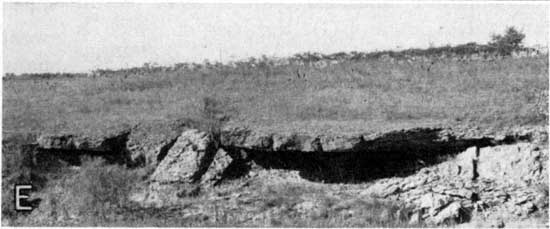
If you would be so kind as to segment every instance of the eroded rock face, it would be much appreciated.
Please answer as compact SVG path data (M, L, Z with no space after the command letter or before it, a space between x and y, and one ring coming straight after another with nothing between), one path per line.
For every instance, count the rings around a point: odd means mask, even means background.
M257 130L252 130L240 127L229 127L222 130L221 137L221 145L228 147L235 147L255 150L278 151L322 152L338 152L349 151L360 148L364 142L362 135L346 135L340 136L310 135L298 133L273 133Z
M431 220L433 224L439 225L441 224L450 222L451 223L461 223L465 221L464 219L466 214L468 214L464 211L467 211L462 206L460 202L452 202L452 203L444 207L435 215L431 218L429 219Z
M411 221L415 224L422 221L437 225L448 223L461 223L476 214L486 213L490 211L510 213L519 216L525 216L548 206L547 196L541 195L534 186L548 181L546 164L548 160L548 149L537 143L515 143L519 140L544 141L545 131L540 134L522 133L515 135L466 139L442 129L418 129L402 130L374 135L309 135L301 133L274 133L244 128L227 128L222 131L219 146L210 134L193 129L181 123L161 125L139 126L127 131L103 137L83 137L71 135L43 135L38 140L38 147L47 150L85 151L111 153L129 153L131 161L143 160L143 164L157 166L146 187L131 196L134 201L147 206L161 207L180 203L183 197L196 195L202 189L216 185L227 176L228 170L242 169L235 164L257 163L263 168L276 168L300 171L299 175L307 179L308 171L311 178L331 178L333 174L356 175L358 171L366 175L362 181L374 182L360 194L409 203L415 210ZM439 156L444 152L453 150L446 160L429 162L425 160ZM331 169L335 170L328 175L312 173L317 171L326 172ZM296 207L308 210L311 206L305 204ZM396 176L398 170L402 172L407 169L412 171ZM406 166L410 162L425 168Z
M229 167L235 160L224 150L217 147L210 134L192 129L183 132L177 139L166 155L159 164L154 172L149 179L149 184L138 192L132 194L131 199L143 206L164 207L178 204L182 202L182 198L191 196L198 195L201 189L205 188L209 188L216 185L222 180Z
M218 150L212 162L204 175L202 175L200 184L207 186L213 186L223 179L224 174L234 160L226 151L222 149L218 149Z
M189 124L187 120L176 120L174 121L159 121L141 124L134 127L128 137L128 141L126 145L127 148L132 161L136 164L143 166L156 166L163 158L174 144L176 140L184 130L189 128Z
M62 151L69 153L76 154L80 153L85 154L107 154L111 155L116 154L124 158L124 163L132 166L156 166L164 157L184 130L188 129L194 125L192 121L186 119L153 121L137 125L133 127L127 127L109 130L110 132L99 134L79 135L58 133L54 134L44 134L38 137L37 143L39 150Z
M175 143L164 158L157 167L154 173L151 176L149 180L161 182L168 182L191 183L199 180L209 167L215 155L217 149L211 135L207 133L192 129L183 132L178 138Z
M130 132L128 129L119 131L101 136L80 136L69 134L45 134L38 137L37 141L38 145L41 149L52 150L52 149L59 150L70 150L93 151L110 152L120 150L124 146Z
M93 156L102 157L107 161L112 163L129 164L130 162L129 156L125 146L128 136L130 132L128 128L122 130L118 130L108 134L102 135L88 135L54 134L43 134L37 138L36 147L33 151L33 161L39 162L48 161L53 158L62 160L77 165L81 163L81 156Z
M472 147L453 158L440 164L424 168L413 175L402 178L390 178L378 180L371 186L362 192L363 195L370 195L402 201L416 207L416 211L424 221L435 224L450 223L462 223L473 215L491 212L498 212L515 216L526 216L548 205L548 200L543 198L537 189L540 184L548 184L547 168L548 148L543 149L533 143L518 143L514 144L480 148Z
M498 145L504 143L508 144L520 140L529 140L534 142L547 140L547 134L546 129L539 127L513 129L489 134L484 134L479 130L468 129L467 131L462 128L453 129L440 127L436 128L417 128L397 130L392 130L387 132L377 133L330 135L301 133L295 132L272 132L268 130L243 127L227 126L222 129L221 134L221 145L225 147L235 147L253 150L280 151L321 152L346 152L358 150L377 150L397 145L406 147L412 144L425 144L431 141L436 142L447 142L453 140L477 140L479 144L486 146L491 145Z
M541 176L547 175L543 171L547 160L543 159L549 155L537 146L526 143L522 143L507 147L481 148L478 161L477 170L480 177L505 183L527 184L540 181Z

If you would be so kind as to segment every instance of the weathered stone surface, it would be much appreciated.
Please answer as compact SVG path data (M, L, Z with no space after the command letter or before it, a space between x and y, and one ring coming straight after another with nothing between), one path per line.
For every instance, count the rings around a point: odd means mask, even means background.
M225 147L234 147L255 150L278 151L323 152L349 152L353 151L364 150L376 152L397 150L409 147L433 147L439 143L459 141L456 147L460 147L460 144L470 144L477 142L484 146L495 144L500 144L535 138L540 139L540 136L547 136L546 130L538 128L530 129L525 131L513 129L509 131L503 131L489 135L484 135L477 129L450 128L438 127L416 128L397 130L393 130L386 132L361 133L337 134L332 133L326 134L319 132L304 132L273 130L268 127L239 127L233 126L224 127L221 133L221 145Z
M416 204L417 210L411 220L416 223L422 220L436 224L459 222L465 217L463 212L488 212L496 209L500 211L523 216L531 214L547 204L548 200L536 192L533 184L548 183L547 171L548 147L527 143L514 143L519 139L529 139L536 135L521 133L515 135L498 135L493 140L480 137L452 145L453 153L445 154L447 161L429 164L420 170L416 166L404 177L381 176L371 180L374 184L358 192L364 195ZM97 138L68 135L43 135L38 139L39 147L46 149L86 150L95 151L112 151L123 146L127 136L126 147L135 161L143 157L145 163L151 165L159 164L150 178L150 185L140 194L133 195L137 202L154 206L166 206L179 202L182 196L194 195L200 188L218 183L235 159L222 149L216 152L217 148L210 135L176 123L163 125L142 125L132 129L131 133ZM335 161L335 155L362 155L391 153L399 159L400 154L415 155L416 151L445 148L447 143L463 137L437 129L417 129L396 131L374 135L310 135L306 133L286 132L276 133L239 127L223 129L220 137L221 143L233 154L245 153L247 155L235 156L239 160L253 160L257 152L275 155L272 151L283 151L300 156L299 152L329 152L319 154L326 158L325 162L330 165ZM378 156L370 166L374 166L378 159L385 164L376 170L367 167L363 172L371 174L392 169L399 170L405 169ZM308 201L296 206L301 212L315 207ZM342 161L354 161L357 157L344 156ZM356 154L346 154L341 152L359 152ZM262 165L269 167L269 159ZM466 151L454 155L460 149ZM489 147L496 144L510 144ZM368 156L364 161L371 162ZM351 168L341 165L342 169ZM474 136L466 132L465 136ZM409 157L411 161L417 158ZM250 174L258 172L251 170ZM315 154L302 154L310 156Z
M220 142L221 140L221 145L226 146L240 147L244 147L246 140L251 133L252 131L247 128L243 127L226 127L221 131Z
M219 179L224 171L232 161L231 157L222 149L218 150L210 134L193 129L188 129L180 135L159 164L154 172L150 177L150 183L139 191L131 194L130 199L135 202L143 206L152 207L163 207L182 204L182 198L197 195L200 190L201 186L211 185Z
M437 225L439 225L445 223L461 223L464 219L465 216L463 216L465 212L460 203L461 202L454 202L446 206L433 217L431 218L431 222L432 222Z
M39 162L55 160L62 160L72 164L79 164L82 156L86 156L102 157L107 161L113 163L128 164L130 160L126 147L126 143L128 138L129 129L119 129L107 134L74 135L66 134L43 134L36 139L36 143L30 145L33 149L31 156L32 160L35 164Z
M432 193L427 193L420 198L417 205L418 205L420 209L425 209L426 211L430 216L434 216L438 214L441 209L447 205L449 205L447 204L453 200L448 196Z
M320 136L320 142L322 146L323 151L326 152L340 152L360 149L362 145L361 145L364 141L362 136Z
M385 198L385 197L399 193L400 189L398 186L402 184L398 182L400 181L390 180L386 180L378 182L370 186L365 190L360 193L363 195L370 195L372 196Z
M362 136L313 136L305 134L295 133L270 133L242 128L235 128L233 127L224 129L221 134L221 145L228 147L235 147L260 150L287 151L316 152L336 152L353 150L359 147L363 142Z
M164 182L184 182L189 183L198 181L209 166L216 152L215 144L208 133L198 131L198 130L191 129L183 132L169 151L164 159L160 163L153 174L151 175L150 180Z
M214 185L223 179L223 175L226 171L229 166L234 160L226 151L222 149L218 149L218 150L213 160L208 169L201 179L201 184L208 186Z
M456 187L458 188L455 188L443 191L442 194L458 198L468 199L472 199L473 197L476 193L475 193L471 190L464 188Z
M514 217L529 215L539 210L538 205L547 206L548 202L547 194L541 194L540 185L548 183L547 169L548 149L529 143L515 143L515 144L478 148L472 147L442 163L429 167L425 167L414 174L406 177L387 178L378 180L364 190L361 194L414 203L417 213L423 216L423 220L431 224L454 223L460 223L471 216L466 213L476 214L480 212L499 212L499 214ZM473 179L475 172L478 178ZM417 222L414 216L411 221Z
M40 135L37 140L39 147L46 149L75 149L77 144L81 147L80 143L75 143L75 136L71 135ZM93 144L97 146L97 143Z
M125 146L127 137L130 132L129 130L120 130L115 132L97 136L82 136L67 134L45 134L38 137L37 142L39 148L46 149L73 150L106 152L117 151L126 147Z
M364 141L363 140L362 135L344 136L322 135L320 136L289 132L271 133L260 130L254 130L243 127L228 127L223 129L221 135L221 145L228 147L234 147L259 150L278 151L322 152L337 152L350 151L359 148Z
M538 181L544 175L542 170L547 161L539 148L529 143L519 143L512 146L501 146L489 148L482 148L480 151L478 170L480 177L504 182L517 183Z
M163 158L184 130L189 128L189 120L181 120L167 121L161 120L163 121L154 121L138 125L132 129L130 134L128 137L127 148L129 152L131 160L136 164L143 165L156 166Z
M469 129L465 132L459 128L455 129L438 127L418 128L395 130L384 132L368 133L370 134L353 133L340 135L338 134L330 134L275 131L268 129L259 128L227 126L221 131L221 145L228 147L234 147L259 150L317 152L345 152L368 149L373 151L392 150L415 145L420 147L427 143L446 142L461 140L476 140L485 145L506 143L534 138L540 139L547 135L545 130L535 129L526 131L512 130L492 135L482 135L479 130L473 130ZM494 137L493 139L487 138L487 136Z

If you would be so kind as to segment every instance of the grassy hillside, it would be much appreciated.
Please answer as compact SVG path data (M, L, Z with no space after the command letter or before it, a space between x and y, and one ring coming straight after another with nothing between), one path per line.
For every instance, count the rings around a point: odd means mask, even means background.
M218 66L190 69L164 69L149 71L120 71L98 76L76 75L12 78L3 80L3 95L2 194L2 225L131 226L267 226L381 226L386 227L425 226L409 224L409 209L402 203L384 202L374 199L357 199L357 190L364 190L364 184L327 186L298 180L294 183L275 182L265 178L281 176L272 169L268 174L249 180L235 180L219 188L205 191L196 196L185 197L187 204L178 208L149 209L136 206L129 201L127 193L145 183L151 167L129 169L123 166L108 164L101 160L85 160L80 168L76 169L60 161L41 161L38 167L31 163L33 150L29 146L41 131L65 131L75 133L102 133L114 127L153 121L186 118L205 121L220 120L239 124L269 126L283 131L290 130L325 132L373 131L430 125L473 125L481 128L502 128L521 125L547 125L548 111L548 56L488 61L460 61L442 60L431 62L395 62L379 60L348 61L324 67L313 67L294 65ZM32 183L40 190L37 195L43 199L38 209L29 215L14 212L11 192L14 183ZM307 210L307 204L311 205L316 199L321 204L312 210Z
M299 126L304 130L322 125L341 126L347 123L352 128L368 130L416 126L431 123L450 125L462 123L500 128L513 125L546 124L547 117L548 65L547 56L539 57L511 58L491 61L475 60L468 61L402 62L393 63L381 60L371 61L347 61L321 68L294 65L243 67L212 66L193 70L174 70L145 73L124 73L95 77L55 77L47 79L32 78L3 80L3 133L49 131L100 132L118 125L131 125L150 120L203 117L205 113L217 118L246 124Z

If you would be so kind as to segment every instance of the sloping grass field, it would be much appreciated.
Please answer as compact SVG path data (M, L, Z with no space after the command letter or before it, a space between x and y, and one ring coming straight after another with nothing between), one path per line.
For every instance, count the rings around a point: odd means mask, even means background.
M429 62L347 61L322 68L295 65L246 67L212 66L193 70L152 71L148 73L135 74L121 73L95 77L64 77L45 79L5 79L3 87L3 134L50 131L78 133L87 132L102 132L116 126L132 125L153 120L165 120L183 118L200 118L206 107L216 118L249 125L276 126L282 129L297 128L302 131L317 130L324 125L323 131L384 130L390 128L412 127L430 124L451 125L465 124L491 128L502 128L507 126L547 124L548 59L547 55L538 57L512 58L491 61L477 60L464 61L441 60Z

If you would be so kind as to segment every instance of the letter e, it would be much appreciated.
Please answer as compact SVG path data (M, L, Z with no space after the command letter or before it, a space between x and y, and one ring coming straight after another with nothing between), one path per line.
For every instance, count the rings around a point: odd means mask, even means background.
M24 195L19 192L22 192L20 191L25 189L28 190L32 189L32 186L30 185L15 185L15 200L14 198L15 204L15 210L18 211L31 211L33 207L29 206L21 206L21 199L28 199L29 197L28 195Z

